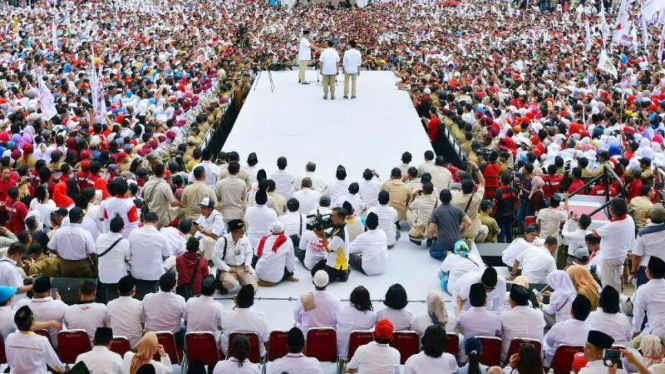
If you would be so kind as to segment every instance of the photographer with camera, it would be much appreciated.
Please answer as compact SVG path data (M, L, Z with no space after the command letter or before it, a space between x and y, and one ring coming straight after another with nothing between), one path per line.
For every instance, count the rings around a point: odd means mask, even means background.
M330 234L326 237L322 238L323 244L327 253L326 258L318 262L311 270L312 278L320 270L324 270L329 276L330 282L339 281L346 282L349 276L348 261L349 236L345 222L347 214L345 208L333 208L331 216L331 223L333 228Z

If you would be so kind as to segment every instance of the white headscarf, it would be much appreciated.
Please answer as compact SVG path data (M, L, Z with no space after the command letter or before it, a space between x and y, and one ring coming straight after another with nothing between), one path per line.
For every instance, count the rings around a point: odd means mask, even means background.
M577 292L573 283L570 277L565 271L561 270L555 270L547 275L546 279L551 288L566 298L570 299L571 301L577 296Z

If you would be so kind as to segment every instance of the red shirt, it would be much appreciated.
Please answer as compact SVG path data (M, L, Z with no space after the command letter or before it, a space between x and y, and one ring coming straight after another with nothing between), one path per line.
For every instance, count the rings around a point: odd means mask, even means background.
M92 186L88 181L88 177L89 173L84 171L80 171L76 173L76 177L75 177L78 184L80 190L82 190L86 188L87 187L92 187Z
M439 119L437 115L433 115L428 123L427 128L428 135L430 139L431 142L438 142L439 136Z
M546 175L542 177L545 183L543 187L544 197L545 199L549 199L554 194L559 192L560 184L563 180L563 176L558 174L553 175Z
M608 187L602 184L598 184L592 188L590 195L597 196L604 196ZM609 187L609 195L612 196L616 196L616 191L613 187Z
M16 180L15 180L11 178L6 182L0 179L0 201L4 201L7 197L7 193L10 188L15 187L16 187Z
M209 266L205 256L201 256L201 260L199 265L198 270L194 271L194 267L199 257L199 253L186 252L176 258L176 269L178 276L178 285L190 284L192 274L194 273L195 279L192 287L194 294L200 294L202 279L209 274Z
M28 213L28 209L26 205L19 200L14 202L8 196L5 201L6 207L9 217L8 221L6 222L6 226L10 231L16 235L25 230L25 219Z
M578 180L574 180L568 188L568 192L569 194L572 193L585 185L584 181L580 179L576 179ZM583 190L578 193L580 195L585 195L585 191Z

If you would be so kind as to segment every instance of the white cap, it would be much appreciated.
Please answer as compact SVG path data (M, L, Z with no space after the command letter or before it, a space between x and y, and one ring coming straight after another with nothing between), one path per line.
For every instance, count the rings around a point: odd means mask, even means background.
M321 288L322 288L326 287L329 283L329 277L328 273L323 270L318 270L315 274L313 278L313 282L316 287Z
M280 221L276 221L270 224L270 230L272 233L279 234L283 233L285 228L283 223Z
M210 198L206 197L198 204L201 208L202 207L214 208L214 200L213 202Z

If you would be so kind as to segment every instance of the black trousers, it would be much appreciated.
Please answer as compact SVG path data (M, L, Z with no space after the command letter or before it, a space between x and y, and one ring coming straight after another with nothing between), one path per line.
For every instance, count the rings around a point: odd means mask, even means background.
M355 269L360 271L364 274L366 274L362 266L362 255L357 253L353 253L355 254L350 254L349 259L349 266Z
M304 266L304 261L306 253L306 250L298 249L300 248L295 248L295 253L296 259L297 257Z
M142 280L134 278L136 289L136 293L134 297L139 300L143 300L144 296L149 293L153 293L158 291L159 287L158 288L159 282L158 280L151 281L153 280Z
M337 281L342 282L347 282L349 274L348 270L344 270L338 269L328 266L325 258L312 267L311 273L312 277L314 276L317 271L322 270L328 273L330 283Z

